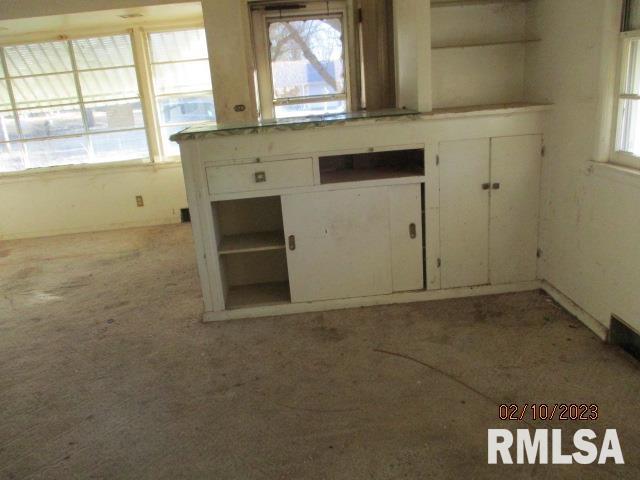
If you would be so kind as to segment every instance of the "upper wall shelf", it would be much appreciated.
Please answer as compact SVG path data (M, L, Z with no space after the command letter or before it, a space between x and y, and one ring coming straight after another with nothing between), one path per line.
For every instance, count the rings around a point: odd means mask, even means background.
M440 7L446 7L480 5L500 4L519 3L524 3L530 0L431 0L431 7L437 8Z
M524 44L528 43L537 42L541 39L521 39L519 40L511 40L491 42L472 42L464 44L452 44L436 45L432 45L432 50L447 49L459 49L463 48L486 47L519 44Z

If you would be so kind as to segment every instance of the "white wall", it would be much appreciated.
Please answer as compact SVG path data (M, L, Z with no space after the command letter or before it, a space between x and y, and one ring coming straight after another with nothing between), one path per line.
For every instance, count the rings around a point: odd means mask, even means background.
M546 155L544 159L543 176L541 242L543 251L541 274L546 280L607 328L612 312L640 330L640 177L625 174L608 166L590 167L603 151L601 139L607 132L606 98L602 95L611 91L611 59L615 58L616 30L619 26L619 0L537 0L529 3L528 26L532 35L542 38L542 42L530 46L527 53L526 80L527 96L535 100L554 102L554 108L548 115L545 130Z
M0 177L0 240L22 238L140 226L176 223L180 222L180 209L187 207L181 164L171 164L93 167L70 170L66 169L44 173L32 173L25 175ZM143 195L144 207L136 207L136 195Z

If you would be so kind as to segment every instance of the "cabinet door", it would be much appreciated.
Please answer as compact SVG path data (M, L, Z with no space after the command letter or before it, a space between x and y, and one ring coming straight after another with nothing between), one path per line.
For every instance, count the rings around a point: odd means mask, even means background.
M494 138L491 144L491 164L492 190L491 199L490 278L492 284L502 284L535 280L537 275L538 229L542 138L538 135L519 136Z
M442 288L449 288L487 284L489 280L489 219L490 143L489 139L444 142L439 145L440 167L440 224L441 280Z
M389 187L389 201L391 245L392 276L393 292L417 290L424 288L424 274L422 216L422 197L420 184L414 185L398 185Z
M283 218L287 247L287 260L292 302L300 302L374 295L391 293L392 287L388 192L386 187L341 190L288 195L282 197Z

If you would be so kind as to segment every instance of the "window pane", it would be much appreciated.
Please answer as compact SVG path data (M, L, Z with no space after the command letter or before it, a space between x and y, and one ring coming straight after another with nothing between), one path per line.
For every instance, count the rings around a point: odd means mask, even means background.
M162 97L158 99L158 116L161 125L176 124L182 124L194 122L211 121L215 121L215 111L212 95L198 95L196 96L178 96Z
M62 165L81 164L87 162L89 158L87 137L71 137L67 138L45 140L26 142L25 144L28 156L29 166L33 168Z
M271 62L274 94L275 98L284 98L343 93L345 88L342 34L342 24L339 18L313 19L302 21L280 21L269 24L269 36L271 47Z
M296 117L301 117L317 115L336 114L346 112L346 101L341 101L323 102L275 106L275 114L277 118Z
M18 108L53 105L67 103L74 103L78 101L75 82L72 74L59 74L55 75L51 75L13 79L12 82L15 99Z
M90 135L94 156L91 163L96 163L122 161L140 159L149 157L146 134L144 130L134 130L136 131L98 134Z
M12 108L11 105L7 84L5 80L0 80L0 110L7 110Z
M162 64L153 66L154 85L156 94L185 93L199 91L212 90L210 75L209 62L206 60L171 64Z
M139 94L135 69L131 67L106 70L79 72L80 82L84 101L91 101L117 99L131 97L137 97Z
M18 112L21 127L24 138L37 138L76 134L84 132L84 125L80 108L79 106L67 106L65 107L54 107L38 109L23 110Z
M9 46L4 49L6 57L8 70L11 76L19 76L70 71L72 69L67 41L60 42L54 42L14 46Z
M631 153L636 156L640 156L640 101L636 100L621 100L620 105L620 116L618 132L618 141L617 150Z
M631 40L629 43L629 52L627 76L624 83L622 93L633 94L640 94L640 40Z
M15 119L13 112L0 112L0 142L4 142L18 139L18 134Z
M134 65L131 43L130 35L118 35L84 39L72 41L77 66L79 70Z
M197 29L193 30L185 30L181 31L150 33L149 40L152 62L165 62L185 60L202 59L208 58L205 33L204 29Z
M0 172L7 172L25 170L25 158L23 145L19 143L9 143L7 144L0 144Z
M177 125L165 127L161 127L161 134L163 146L163 151L165 156L176 156L180 155L179 146L177 143L170 141L170 136L188 127L190 125L187 124L183 125Z
M111 130L126 129L140 127L144 127L144 122L140 100L128 100L123 101L92 103L86 105L87 120L89 129L94 131L103 130Z

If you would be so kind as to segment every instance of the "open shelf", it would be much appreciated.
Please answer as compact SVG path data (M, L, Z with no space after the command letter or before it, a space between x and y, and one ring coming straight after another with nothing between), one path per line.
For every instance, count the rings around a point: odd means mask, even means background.
M341 183L418 176L424 176L424 149L401 150L347 154L343 155L325 156L319 158L321 184Z
M224 255L275 250L285 250L285 244L284 235L283 231L275 231L273 232L256 232L223 236L219 248L220 255Z
M288 282L270 282L270 283L236 286L230 287L227 293L226 302L227 309L235 309L249 307L264 306L281 304L290 302L290 292Z
M212 212L217 235L218 256L226 308L233 309L285 303L290 303L289 284L281 201L280 196L273 196L212 202Z
M493 47L506 45L521 44L531 43L540 41L540 39L517 39L515 40L509 40L490 42L472 42L461 44L452 44L432 45L432 50L457 49L472 48L489 47Z

